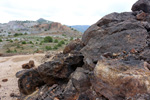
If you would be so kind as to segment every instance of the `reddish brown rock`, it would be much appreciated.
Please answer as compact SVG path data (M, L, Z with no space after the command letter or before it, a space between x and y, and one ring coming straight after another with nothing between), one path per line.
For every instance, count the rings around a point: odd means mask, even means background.
M97 93L99 93L110 100L125 100L128 98L129 98L137 100L140 98L143 100L147 100L148 99L143 99L147 97L145 96L144 98L142 97L143 95L149 95L150 91L150 85L149 87L150 81L150 71L146 68L145 70L144 65L142 62L134 60L128 61L128 63L125 62L127 61L121 60L123 61L115 60L105 60L103 61L99 61L96 66L94 70L94 74L95 78L94 82L92 82L93 86Z
M70 51L79 52L84 46L81 40L80 39L76 39L72 41L64 48L63 53L66 54L72 52Z
M3 79L2 82L7 82L9 80L7 79Z
M55 83L56 83L56 79L60 80L63 79L68 79L70 74L75 71L77 67L81 67L83 64L83 58L82 54L78 52L79 53L73 54L61 54L61 53L55 56L52 60L53 61L50 61L40 65L38 68L38 71L40 75L47 84L52 85ZM58 81L57 82L58 84Z
M29 63L23 64L22 67L24 69L29 69L35 67L34 61L32 60L30 60Z
M145 18L149 15L143 12L141 13L136 15L137 20L143 20L143 21L147 19Z
M32 93L36 90L36 88L41 86L45 84L37 71L33 69L31 69L29 70L22 75L19 79L18 81L18 85L20 92L26 95L28 95Z

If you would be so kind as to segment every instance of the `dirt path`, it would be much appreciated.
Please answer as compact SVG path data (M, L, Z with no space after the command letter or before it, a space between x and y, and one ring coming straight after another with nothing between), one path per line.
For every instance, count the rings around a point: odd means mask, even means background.
M11 95L9 94L14 93L19 95L19 92L17 84L17 78L15 76L16 72L20 71L21 69L22 71L22 67L21 65L25 63L29 62L29 60L34 60L36 66L37 66L41 64L41 60L42 60L45 54L35 54L33 55L20 55L8 57L0 57L0 100L16 100L16 98L13 98L9 96ZM8 81L6 82L2 82L3 79L8 79Z

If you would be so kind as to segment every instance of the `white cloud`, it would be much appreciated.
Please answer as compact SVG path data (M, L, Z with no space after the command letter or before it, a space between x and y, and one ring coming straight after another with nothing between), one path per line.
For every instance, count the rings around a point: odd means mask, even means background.
M94 23L100 19L103 16L112 12L117 12L132 11L130 10L132 6L137 0L111 0L113 1L107 0L0 0L0 12L1 16L0 19L0 23L7 22L11 20L36 20L39 18L44 18L53 21L60 22L67 25L87 24L89 25Z

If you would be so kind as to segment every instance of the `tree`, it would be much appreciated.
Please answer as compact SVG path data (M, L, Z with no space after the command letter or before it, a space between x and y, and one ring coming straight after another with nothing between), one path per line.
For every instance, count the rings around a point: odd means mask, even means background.
M53 42L53 38L49 36L47 36L44 38L44 42Z

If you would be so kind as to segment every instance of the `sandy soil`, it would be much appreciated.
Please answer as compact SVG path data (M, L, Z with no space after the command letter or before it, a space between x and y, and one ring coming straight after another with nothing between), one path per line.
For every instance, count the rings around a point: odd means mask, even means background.
M45 54L33 54L35 55L31 54L33 55L21 55L6 57L0 57L0 100L18 100L14 97L15 98L11 97L10 96L11 93L15 93L15 94L19 95L19 90L17 84L17 80L18 80L15 76L16 72L17 72L21 70L22 70L22 64L30 62L28 61L30 60L34 60L36 66L40 65L41 64L41 60L42 60ZM8 81L6 82L2 82L3 79L8 79Z

